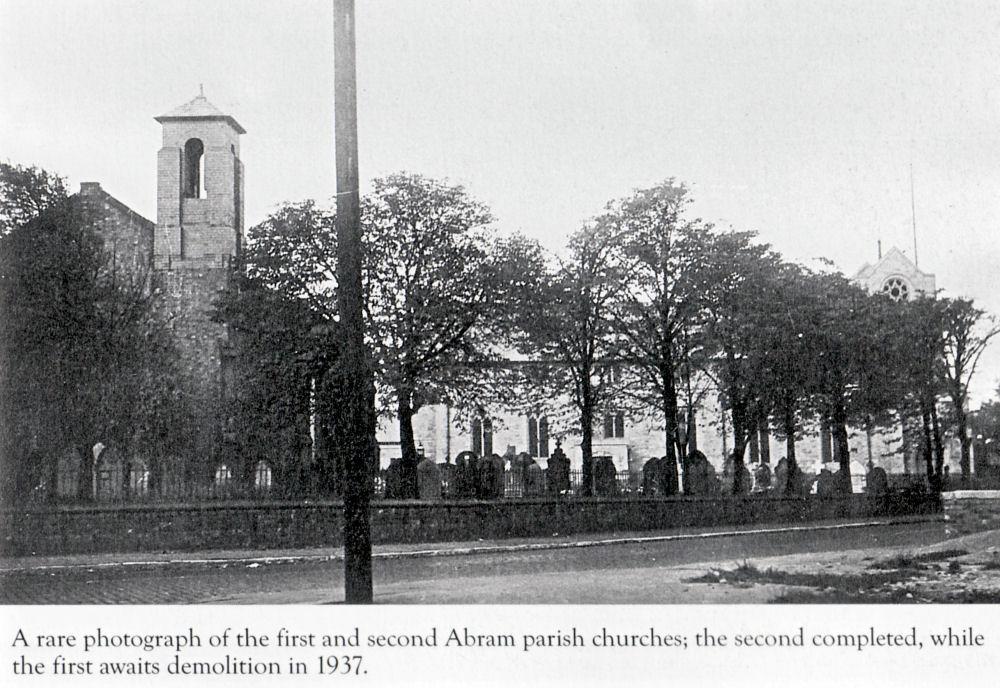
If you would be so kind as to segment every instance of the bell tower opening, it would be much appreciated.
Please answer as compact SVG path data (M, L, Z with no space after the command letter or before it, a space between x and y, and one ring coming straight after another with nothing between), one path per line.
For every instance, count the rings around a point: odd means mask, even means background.
M200 138L191 138L184 144L184 169L183 173L184 183L184 198L205 198L204 177L204 145Z

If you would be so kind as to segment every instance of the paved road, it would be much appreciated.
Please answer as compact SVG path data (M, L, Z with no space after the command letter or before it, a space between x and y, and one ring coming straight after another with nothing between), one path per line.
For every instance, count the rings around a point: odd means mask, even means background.
M689 596L681 578L704 572L708 562L731 563L783 555L863 549L912 549L945 539L943 522L922 522L871 527L762 534L512 552L375 559L374 566L376 601L390 603L643 603L701 601ZM79 568L7 572L0 575L0 604L50 604L329 603L343 600L342 562L308 560L279 563L174 564L152 567Z

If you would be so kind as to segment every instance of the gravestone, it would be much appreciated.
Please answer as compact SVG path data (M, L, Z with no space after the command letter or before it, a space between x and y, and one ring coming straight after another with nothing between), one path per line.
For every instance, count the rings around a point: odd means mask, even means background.
M505 463L502 457L494 453L490 457L493 467L494 482L492 486L491 497L495 499L503 498L505 490Z
M782 457L775 465L772 483L772 490L775 496L782 496L786 494L788 481L788 461L786 457Z
M403 472L402 457L393 457L390 461L385 474L385 499L404 499L406 495Z
M475 491L477 456L472 452L466 451L460 453L456 458L455 467L453 474L452 496L459 499L469 499L474 497Z
M568 458L558 445L548 460L548 465L546 474L547 490L550 494L559 495L570 490L570 462Z
M831 497L835 496L839 493L838 484L838 479L828 468L823 467L816 479L816 495L822 497Z
M869 469L866 478L866 492L871 495L884 495L889 492L888 479L886 472L883 468L874 466L869 461Z
M543 494L544 490L544 484L542 470L540 466L533 460L523 469L524 491L525 496L537 496Z
M594 479L595 485L595 494L599 496L610 496L618 494L619 490L617 480L617 471L611 457L608 456L595 457Z
M436 463L432 460L428 458L424 458L417 466L418 492L420 500L440 500L442 495L441 488L441 472Z
M496 466L492 456L484 458L476 463L475 495L477 499L493 499L495 496L497 480L496 477Z
M642 469L643 489L643 495L648 497L661 496L662 492L660 477L660 460L654 457L645 462Z
M766 463L761 462L754 468L753 475L753 492L761 492L771 489L772 483L772 474L770 465Z
M719 491L719 482L714 468L705 455L700 450L695 450L688 456L688 476L686 482L687 495L713 495Z

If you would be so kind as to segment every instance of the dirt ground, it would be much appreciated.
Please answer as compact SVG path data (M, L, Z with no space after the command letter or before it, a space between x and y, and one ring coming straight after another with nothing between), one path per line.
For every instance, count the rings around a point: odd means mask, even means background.
M708 565L702 573L682 578L692 595L705 601L801 603L1000 603L1000 531L989 531L956 538L919 548L867 549L771 557L734 563L726 566ZM686 569L691 572L698 567L689 565Z

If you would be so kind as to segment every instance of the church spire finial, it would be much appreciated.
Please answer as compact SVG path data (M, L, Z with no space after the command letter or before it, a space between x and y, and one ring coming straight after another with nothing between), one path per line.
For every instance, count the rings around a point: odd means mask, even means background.
M204 92L203 83L199 83L199 93L200 97L204 97Z

